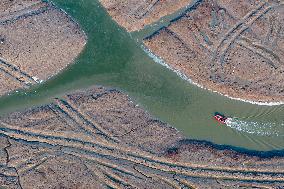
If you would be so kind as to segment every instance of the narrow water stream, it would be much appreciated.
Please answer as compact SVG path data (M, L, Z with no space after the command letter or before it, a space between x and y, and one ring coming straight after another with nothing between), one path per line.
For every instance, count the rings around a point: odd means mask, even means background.
M178 13L168 17L138 33L129 34L115 23L96 0L52 0L55 4L72 16L82 27L88 36L88 42L84 50L73 65L69 66L65 71L45 83L24 91L15 92L7 96L0 98L0 114L5 114L9 112L43 104L51 101L53 97L62 95L67 92L85 88L95 85L100 85L118 88L128 94L154 116L170 124L191 138L211 141L218 144L225 144L257 150L284 149L284 105L274 106L260 106L233 100L197 87L182 79L178 75L157 63L145 53L141 47L141 39L179 14ZM213 120L212 115L217 111L232 117L228 126L220 125Z

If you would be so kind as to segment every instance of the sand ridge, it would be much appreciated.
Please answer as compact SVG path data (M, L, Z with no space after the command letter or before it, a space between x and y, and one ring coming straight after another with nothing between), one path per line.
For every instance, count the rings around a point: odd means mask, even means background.
M4 153L0 158L2 165L4 177L0 178L1 185L10 188L31 188L53 187L74 188L188 188L261 187L275 188L284 186L283 158L281 152L277 155L266 156L261 153L253 152L244 153L235 151L227 147L217 146L204 142L189 140L175 129L151 116L133 102L128 96L117 90L94 86L89 89L68 94L60 98L55 98L52 103L20 112L15 112L0 118L0 129L2 144L1 148Z
M45 81L65 68L76 58L83 49L86 43L86 36L77 23L76 23L62 11L55 7L54 5L37 0L25 1L27 0L17 1L10 1L6 0L1 2L1 7L5 7L0 11L0 62L1 82L0 95L6 94L17 89L27 88L32 85Z
M169 26L161 29L145 39L144 44L157 56L162 58L171 68L184 74L194 82L206 88L234 98L263 103L270 102L274 103L279 102L283 102L284 93L284 78L283 71L284 67L283 58L283 27L282 29L284 6L282 1L241 1L237 3L234 1L208 1L199 2L194 9L189 9L184 15L177 19L173 20ZM230 6L233 2L234 6Z
M114 20L120 25L130 32L140 30L147 25L151 24L156 21L157 21L162 17L175 12L184 7L188 6L192 2L188 0L147 0L143 1L139 0L133 0L129 1L121 0L99 0L101 4L105 7L107 11Z

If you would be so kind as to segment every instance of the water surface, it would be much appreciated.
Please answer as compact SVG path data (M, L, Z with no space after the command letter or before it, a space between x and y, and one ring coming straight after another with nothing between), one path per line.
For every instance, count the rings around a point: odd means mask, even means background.
M178 16L178 13L168 17L138 33L137 32L130 34L116 24L106 13L97 0L54 0L53 2L72 16L82 27L88 37L88 42L84 50L73 65L69 66L65 71L45 83L25 91L14 92L8 96L0 98L0 113L4 114L8 112L35 106L49 102L55 97L61 96L65 93L79 89L87 88L95 84L117 88L127 93L138 103L154 116L170 124L191 138L211 141L220 144L226 144L258 150L284 149L284 106L258 106L230 99L197 87L182 79L173 72L153 61L141 48L141 39L167 22L173 17ZM234 117L228 126L220 125L211 118L215 111L226 113L224 114Z

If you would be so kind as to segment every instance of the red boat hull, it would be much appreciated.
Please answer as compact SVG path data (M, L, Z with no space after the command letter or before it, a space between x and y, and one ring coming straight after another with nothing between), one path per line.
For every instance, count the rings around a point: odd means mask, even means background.
M226 124L226 122L225 122L227 118L224 117L220 115L215 115L214 117L218 122L222 124Z

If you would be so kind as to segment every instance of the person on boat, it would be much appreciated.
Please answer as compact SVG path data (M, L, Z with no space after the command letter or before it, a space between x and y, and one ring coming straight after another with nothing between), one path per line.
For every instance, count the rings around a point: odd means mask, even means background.
M226 118L222 117L220 119L221 122L225 122L226 120Z
M227 118L226 116L225 118L225 116L221 114L216 112L214 117L217 121L221 123L226 124L226 122L225 122Z

